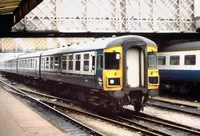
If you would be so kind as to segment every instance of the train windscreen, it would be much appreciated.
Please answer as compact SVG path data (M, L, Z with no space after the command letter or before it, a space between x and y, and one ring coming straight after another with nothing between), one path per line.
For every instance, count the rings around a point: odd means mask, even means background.
M148 67L151 68L157 68L157 53L155 52L148 52Z

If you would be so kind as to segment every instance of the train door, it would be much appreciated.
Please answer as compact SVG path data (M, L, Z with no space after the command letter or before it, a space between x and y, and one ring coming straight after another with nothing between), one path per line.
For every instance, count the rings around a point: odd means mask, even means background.
M56 78L57 81L60 81L61 79L60 75L61 77L60 72L61 74L61 55L56 55L54 58L54 71Z
M124 57L124 80L127 80L125 81L124 82L124 86L126 86L128 88L141 88L141 87L145 89L147 86L147 66L146 61L144 61L147 55L148 54L145 54L146 49L146 45L144 42L138 41L128 41L124 43L123 50L125 56Z
M96 68L96 76L98 85L97 85L99 89L102 89L103 87L103 50L98 50L97 53L97 57L96 61L97 59Z
M126 56L127 60L126 58L127 70L127 83L129 87L139 87L144 85L144 53L138 48L132 48L128 49Z
M92 75L95 75L96 73L96 62L95 64L96 58L96 52L91 52L90 55L90 61L89 68L90 66L89 70L90 70Z

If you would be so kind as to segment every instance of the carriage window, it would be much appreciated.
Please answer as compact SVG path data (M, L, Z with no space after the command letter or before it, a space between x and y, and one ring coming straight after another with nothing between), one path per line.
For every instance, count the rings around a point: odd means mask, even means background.
M89 71L89 54L84 54L84 59L83 70L85 71Z
M59 67L59 59L57 55L55 58L55 69L58 69Z
M22 59L21 62L21 67L23 67L24 63L23 65L24 61Z
M98 55L98 56L97 60L98 58L97 62L98 60L97 65L98 63L97 67L99 68L103 68L103 55Z
M45 68L44 62L45 64L45 59L43 57L42 59L42 68Z
M35 66L36 69L37 67L37 60L34 60Z
M69 65L68 69L71 70L73 70L73 55L69 55Z
M105 53L105 69L119 69L120 58L120 54L116 52L111 52L113 53Z
M80 65L81 55L76 55L76 70L80 70Z
M53 61L54 61L52 56L51 58L50 56L50 69L53 69Z
M166 63L166 57L164 56L158 56L158 65L165 65Z
M33 59L30 59L30 68L33 68Z
M179 56L170 56L170 65L179 65L179 58L180 60Z
M95 70L95 56L92 56L92 70Z
M62 61L62 69L65 70L67 69L66 64L67 60L67 56L63 56Z
M27 68L27 58L25 61L25 68Z
M49 69L49 57L46 57L46 69Z
M34 68L32 66L33 62L31 61L34 59L30 59L30 68Z
M31 59L28 59L28 68L31 68Z
M195 65L196 63L196 56L194 55L185 55L185 60L184 64L187 65Z

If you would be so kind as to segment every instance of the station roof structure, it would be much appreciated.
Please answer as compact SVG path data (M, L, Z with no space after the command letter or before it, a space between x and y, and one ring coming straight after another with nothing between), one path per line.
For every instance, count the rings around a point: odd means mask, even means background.
M121 3L111 0L94 2L86 0L79 1L59 0L0 0L0 38L9 37L82 37L106 37L114 35L118 36L123 35L138 35L147 37L153 39L165 40L174 39L199 39L200 35L200 28L196 25L199 14L194 14L200 12L196 12L195 9L199 9L197 5L199 5L198 0L190 0L178 2L179 1L173 2L173 0L167 0L163 2L155 1L147 1L145 4L145 0L138 1L136 0L127 0L127 2L121 0Z
M0 14L6 14L13 13L15 9L19 6L22 1L23 0L1 0L0 3Z

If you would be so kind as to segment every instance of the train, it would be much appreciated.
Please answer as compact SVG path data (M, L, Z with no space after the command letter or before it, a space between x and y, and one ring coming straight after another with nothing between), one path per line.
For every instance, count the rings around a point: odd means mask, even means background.
M194 94L199 92L200 84L200 41L196 41L194 42L188 42L170 45L159 49L158 58L158 64L160 79L160 90L164 91L179 92L177 93L190 94L188 93Z
M41 86L52 92L62 94L62 95L87 104L105 109L110 112L114 113L118 113L122 112L125 105L130 105L134 106L135 111L138 112L146 105L149 96L156 96L160 93L158 92L159 84L159 74L157 66L157 56L158 46L151 40L142 36L132 35L128 35L124 36L103 38L96 38L90 41L73 43L66 46L54 49L50 49L45 51L31 53L27 53L13 56L0 60L0 70L3 75L9 78L17 80L21 80L29 84L37 86Z

